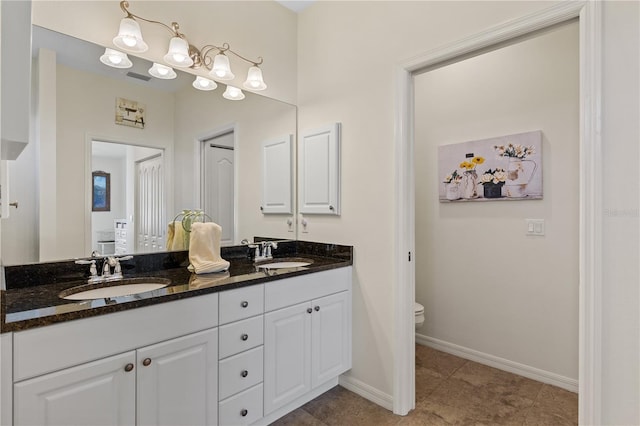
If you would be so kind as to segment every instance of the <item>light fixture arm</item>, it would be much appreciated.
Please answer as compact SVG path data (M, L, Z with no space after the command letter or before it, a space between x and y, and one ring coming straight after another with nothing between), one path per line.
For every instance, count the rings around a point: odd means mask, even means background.
M157 24L162 26L172 33L173 35L181 38L185 38L185 35L179 32L179 24L176 22L172 22L170 26L158 21L150 20L134 14L130 12L128 8L129 4L127 0L123 0L120 2L120 6L127 18L135 19L143 21L154 24Z
M257 67L263 63L263 58L258 56L257 60L249 59L239 54L231 49L229 44L225 42L222 47L213 45L206 45L199 49L189 43L189 55L194 62L191 68L197 68L204 66L210 70L213 61L210 55L214 50L222 54L230 53L242 60ZM185 35L179 31L179 24L173 21L170 26L158 21L150 20L134 14L129 9L129 4L127 0L122 0L119 5L128 18L129 18L163 26L175 36L187 40Z

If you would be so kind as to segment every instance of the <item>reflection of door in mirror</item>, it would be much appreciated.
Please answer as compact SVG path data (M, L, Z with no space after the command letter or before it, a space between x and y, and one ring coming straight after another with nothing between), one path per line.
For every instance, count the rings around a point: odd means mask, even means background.
M164 250L165 230L166 218L164 204L165 193L164 160L163 150L132 145L93 140L91 146L91 169L108 172L111 176L111 207L109 211L92 211L91 219L92 250L104 255L160 251Z
M202 141L203 156L202 181L202 194L204 211L211 219L222 227L221 245L234 245L235 214L234 201L234 133L230 132Z

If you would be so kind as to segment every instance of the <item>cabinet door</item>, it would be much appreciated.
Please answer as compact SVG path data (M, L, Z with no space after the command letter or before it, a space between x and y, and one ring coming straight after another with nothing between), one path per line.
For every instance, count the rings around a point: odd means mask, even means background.
M312 387L315 387L335 377L351 368L351 324L349 291L343 292L317 299L312 302L313 311L312 332Z
M262 142L262 202L261 209L263 214L277 213L278 214L292 214L292 183L293 179L292 162L292 135L286 135Z
M307 302L265 314L265 336L264 349L265 353L264 382L264 407L265 415L284 405L311 390L310 370L311 362L311 305Z
M135 352L123 354L84 364L20 382L14 385L14 425L75 425L79 426L94 425L135 425L135 389L136 383Z
M300 140L299 161L299 211L303 214L327 214L340 215L340 122L334 124L310 131L304 132Z
M217 347L218 329L211 329L137 350L137 379L138 425L215 425L217 421Z

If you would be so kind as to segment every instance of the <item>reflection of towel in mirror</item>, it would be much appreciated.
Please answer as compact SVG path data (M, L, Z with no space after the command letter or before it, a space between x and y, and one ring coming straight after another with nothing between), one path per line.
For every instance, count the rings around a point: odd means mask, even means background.
M201 274L223 271L229 268L229 262L221 258L220 253L220 242L222 230L221 226L212 222L203 223L197 222L191 225L189 249L189 271Z
M224 280L230 277L229 272L220 272L216 273L201 275L192 274L189 280L189 290L195 289L211 287L222 282Z
M181 221L175 221L168 224L167 234L167 238L166 247L167 251L174 251L187 250L188 246L188 234L185 232Z

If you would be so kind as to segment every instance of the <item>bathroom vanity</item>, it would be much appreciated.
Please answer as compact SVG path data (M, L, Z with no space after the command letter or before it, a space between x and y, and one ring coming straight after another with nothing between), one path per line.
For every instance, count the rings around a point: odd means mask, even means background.
M314 261L309 266L278 269L259 268L243 255L236 258L229 252L231 267L228 273L193 276L186 270L186 251L137 256L135 265L128 269L123 262L125 276L153 274L171 279L171 285L160 290L109 300L71 302L54 298L66 287L77 284L58 275L48 284L10 288L2 293L2 420L15 424L189 424L216 425L267 424L314 398L337 384L339 375L351 368L351 247L298 242L280 244L286 254ZM46 276L33 265L29 274L35 282ZM74 276L69 271L85 270L79 265L64 264L65 276ZM158 261L166 267L152 271L145 270ZM6 271L9 279L17 271Z

